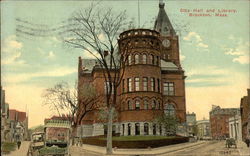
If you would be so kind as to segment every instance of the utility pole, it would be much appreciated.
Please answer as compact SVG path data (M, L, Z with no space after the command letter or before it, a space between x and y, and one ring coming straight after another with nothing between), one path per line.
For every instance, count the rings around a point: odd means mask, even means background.
M235 111L234 114L234 120L235 134L235 140L237 140L237 128L236 125L237 127L236 121L236 117L237 111Z

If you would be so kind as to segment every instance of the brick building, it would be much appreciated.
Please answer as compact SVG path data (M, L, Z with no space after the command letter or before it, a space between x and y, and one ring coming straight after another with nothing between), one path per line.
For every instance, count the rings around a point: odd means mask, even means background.
M242 97L241 100L240 106L241 110L241 115L242 131L242 139L244 142L247 137L250 138L250 89L247 89L247 96Z
M185 83L184 81L185 77L184 72L181 66L179 56L179 45L178 38L166 13L164 7L164 3L160 3L158 16L155 22L154 30L146 29L136 29L128 30L120 34L118 41L119 47L119 52L123 55L123 45L129 43L129 46L133 47L129 54L128 59L126 63L124 75L121 83L118 89L117 100L118 105L116 108L118 115L117 119L114 123L114 130L115 132L125 136L130 135L164 135L165 133L164 128L160 125L155 125L152 121L159 115L163 113L176 116L180 120L179 131L182 134L184 130L183 126L186 121L186 116ZM84 59L79 58L78 81L80 85L93 84L99 94L105 96L105 85L106 83L101 69L96 60ZM87 136L104 135L104 125L98 119L98 111L94 111L86 115L82 123L82 124L78 126L78 132L80 131L82 136Z
M218 106L213 106L212 110L209 112L210 118L211 135L213 139L221 139L228 138L229 136L229 118L238 115L240 112L241 111L237 108L221 108Z
M29 138L28 133L28 115L27 117L26 112L19 111L14 109L10 109L9 112L10 126L10 130L12 141L21 140L27 140Z

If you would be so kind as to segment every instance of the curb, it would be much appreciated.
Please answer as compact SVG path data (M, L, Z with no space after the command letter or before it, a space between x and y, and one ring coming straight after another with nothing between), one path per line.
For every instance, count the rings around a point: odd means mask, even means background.
M189 146L189 144L183 147L177 147L174 149L168 149L166 148L171 148L171 147L163 146L161 147L148 149L140 149L141 151L141 153L137 153L138 151L138 149L117 149L114 151L113 149L113 153L112 156L119 155L119 156L122 155L131 155L129 156L135 155L133 156L140 155L152 155L150 156L164 154L174 152L188 148L198 146L203 144L207 142L197 142L199 143L191 144ZM102 155L106 155L105 153L96 151L97 150L92 150L88 149L80 148L81 151L85 151L90 153ZM158 150L162 150L160 149L157 148L161 148L163 149L165 147L165 148L166 151L156 151ZM136 154L132 153L129 153L132 152L134 151L137 151ZM128 153L127 154L124 152L129 152L127 151L131 151ZM179 144L174 144L177 145Z

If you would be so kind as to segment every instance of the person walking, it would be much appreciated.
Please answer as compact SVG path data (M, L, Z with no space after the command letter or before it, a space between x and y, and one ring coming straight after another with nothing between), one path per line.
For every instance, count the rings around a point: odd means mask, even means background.
M21 141L19 139L17 142L18 149L19 149L21 145Z

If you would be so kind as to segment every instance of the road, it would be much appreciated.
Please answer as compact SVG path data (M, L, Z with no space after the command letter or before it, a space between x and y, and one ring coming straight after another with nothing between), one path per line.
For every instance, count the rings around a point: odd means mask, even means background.
M237 149L233 147L228 149L228 148L225 147L225 141L208 141L207 143L193 147L192 147L185 149L173 152L160 155L161 156L224 156L222 155L231 156L239 156L238 150Z
M99 155L101 154L97 153L91 151L87 151L80 148L79 147L71 146L70 148L70 152L71 156L101 156Z

